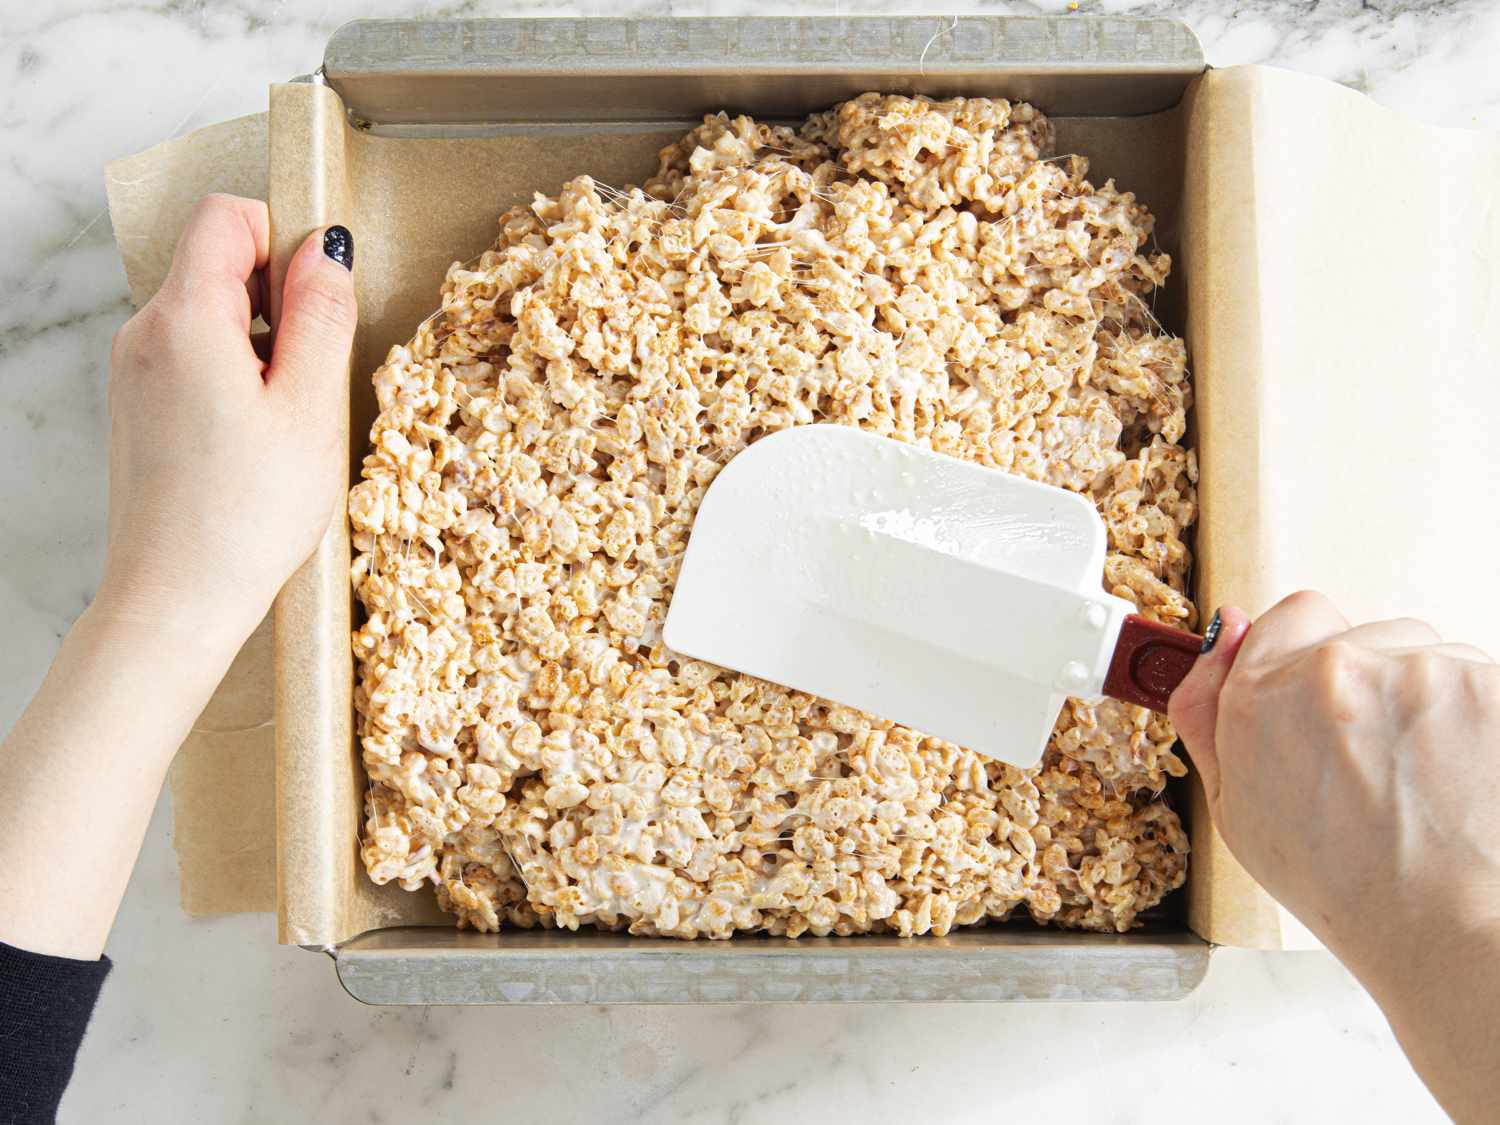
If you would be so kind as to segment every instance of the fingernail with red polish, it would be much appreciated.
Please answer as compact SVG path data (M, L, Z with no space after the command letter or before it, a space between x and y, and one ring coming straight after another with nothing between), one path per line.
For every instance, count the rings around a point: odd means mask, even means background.
M352 234L347 228L341 225L333 225L326 230L323 239L323 247L325 254L348 270L352 270L354 252Z
M1212 650L1218 640L1222 627L1222 619L1220 611L1216 611L1207 627L1203 639L1200 652L1205 654Z

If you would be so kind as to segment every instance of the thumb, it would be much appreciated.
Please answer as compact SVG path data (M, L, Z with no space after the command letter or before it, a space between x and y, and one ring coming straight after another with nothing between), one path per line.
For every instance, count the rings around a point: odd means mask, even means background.
M270 363L265 375L267 384L313 400L344 384L357 318L357 307L352 274L353 240L347 228L335 225L313 233L305 240L288 265L281 296L280 311Z
M1250 619L1242 610L1225 606L1216 614L1205 635L1206 652L1198 658L1190 672L1170 697L1168 713L1202 779L1211 810L1217 813L1220 778L1215 737L1220 693L1230 673L1240 646L1250 628Z

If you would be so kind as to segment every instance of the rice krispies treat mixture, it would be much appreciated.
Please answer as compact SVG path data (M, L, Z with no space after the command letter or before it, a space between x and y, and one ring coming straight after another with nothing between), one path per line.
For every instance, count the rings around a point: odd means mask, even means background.
M659 635L696 509L717 471L750 441L781 428L818 422L843 423L1088 494L1109 527L1104 585L1155 619L1191 627L1184 531L1195 517L1196 458L1180 445L1189 398L1183 342L1161 331L1147 304L1171 263L1148 249L1153 219L1130 193L1088 182L1082 157L1052 157L1053 127L1032 106L981 99L930 100L867 94L791 128L716 115L667 150L645 188L623 192L582 177L501 217L498 242L474 265L449 269L440 312L373 375L380 411L349 509L357 555L351 577L368 619L356 632L358 729L370 782L363 858L372 880L417 890L429 883L461 926L591 925L645 935L935 933L1025 910L1038 922L1120 932L1184 880L1187 838L1160 790L1184 771L1167 718L1127 704L1068 702L1040 769L1022 771L860 712L671 653Z

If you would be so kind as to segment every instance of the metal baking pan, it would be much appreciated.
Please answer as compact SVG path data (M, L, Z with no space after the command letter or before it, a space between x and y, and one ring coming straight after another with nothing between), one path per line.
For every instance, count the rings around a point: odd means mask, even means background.
M967 17L356 21L334 33L317 76L341 97L355 126L393 137L608 129L657 122L688 125L717 109L793 118L870 89L934 95L983 94L1029 99L1056 116L1128 116L1170 109L1205 67L1200 45L1186 26L1167 18ZM726 942L687 943L607 933L509 930L487 936L436 927L398 927L370 931L330 949L342 984L355 999L374 1004L820 1001L1170 1000L1185 996L1204 978L1211 947L1188 929L1172 899L1144 929L1128 935L1078 934L1011 923L958 931L945 938L862 937L789 940L749 935Z
M943 938L856 937L783 939L749 935L724 942L642 939L604 932L510 931L488 936L428 926L374 930L338 947L334 955L342 985L354 997L371 1004L826 1002L943 1002L1163 1000L1182 998L1199 984L1207 969L1210 946L1183 929L1158 925L1132 935L1070 934L1038 928L995 927L958 930Z

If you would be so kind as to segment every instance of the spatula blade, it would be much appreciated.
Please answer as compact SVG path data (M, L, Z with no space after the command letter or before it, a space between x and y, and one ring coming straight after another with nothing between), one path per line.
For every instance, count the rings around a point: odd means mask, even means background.
M1073 494L846 427L820 425L784 431L756 442L718 474L700 506L665 626L664 641L675 651L830 699L1026 768L1038 762L1070 686L1101 679L1107 660L1105 638L1131 606L1099 589L1105 544L1104 528L1089 502Z

